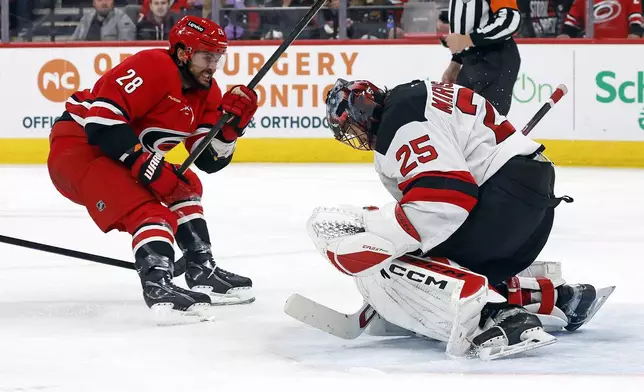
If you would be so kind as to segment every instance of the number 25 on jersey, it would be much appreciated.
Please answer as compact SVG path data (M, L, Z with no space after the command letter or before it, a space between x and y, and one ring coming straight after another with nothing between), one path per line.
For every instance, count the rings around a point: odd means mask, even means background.
M428 143L430 139L428 135L424 135L412 140L407 144L405 144L398 149L396 153L396 160L401 163L400 173L404 177L408 175L413 170L418 166L418 162L425 163L435 160L438 156L436 149Z

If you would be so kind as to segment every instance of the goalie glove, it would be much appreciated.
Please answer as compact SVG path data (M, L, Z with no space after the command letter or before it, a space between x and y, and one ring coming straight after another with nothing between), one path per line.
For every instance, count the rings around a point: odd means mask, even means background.
M380 265L406 253L416 251L420 246L420 237L407 218L401 206L397 203L391 203L380 209L373 207L362 208L351 206L340 206L336 208L317 208L307 222L307 229L310 236L319 252L326 258L340 271L348 275L367 276L377 271Z

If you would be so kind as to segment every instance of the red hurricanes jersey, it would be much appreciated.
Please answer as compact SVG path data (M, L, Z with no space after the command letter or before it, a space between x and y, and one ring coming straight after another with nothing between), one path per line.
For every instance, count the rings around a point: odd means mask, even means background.
M595 19L594 28L594 38L626 38L629 33L629 29L630 25L635 25L642 26L643 21L641 0L594 0L594 15ZM580 30L585 30L586 0L575 0L570 10L565 19L565 24Z
M86 128L93 125L105 127L129 124L145 149L151 152L155 151L163 154L170 150L193 133L208 131L210 127L216 123L220 115L217 110L221 100L221 92L214 79L211 89L194 89L184 92L178 68L166 49L152 49L142 51L128 58L100 78L91 90L83 90L75 93L66 101L66 110L77 123Z

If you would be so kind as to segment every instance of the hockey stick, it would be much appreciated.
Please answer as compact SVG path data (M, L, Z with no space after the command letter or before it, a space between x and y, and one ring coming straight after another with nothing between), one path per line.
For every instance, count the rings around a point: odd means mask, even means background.
M364 330L374 318L378 316L375 310L366 301L354 314L345 314L329 308L299 294L292 294L286 302L284 312L293 318L313 327L330 334L345 339L354 339L361 335Z
M268 72L273 65L299 35L322 7L328 0L317 0L309 11L301 19L289 35L276 50L250 82L247 86L250 89L254 89L261 80ZM234 116L225 112L220 119L211 129L204 139L188 157L178 170L180 174L184 173L204 151L219 132L222 126L232 120Z
M568 91L566 85L560 84L551 95L548 100L543 105L528 122L522 130L523 135L528 135L533 129L556 103L560 101L563 96L567 94Z
M84 260L134 270L134 264L130 262L97 255L53 246L11 237L0 235L0 242L41 251Z

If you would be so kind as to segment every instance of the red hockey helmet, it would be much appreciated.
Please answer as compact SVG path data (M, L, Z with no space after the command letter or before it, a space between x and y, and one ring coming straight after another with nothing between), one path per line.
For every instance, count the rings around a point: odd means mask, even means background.
M190 61L196 52L205 52L210 53L218 68L223 67L226 52L228 45L228 41L223 29L216 23L210 20L191 15L186 15L179 20L173 27L170 32L169 36L170 50L174 54L179 47L184 48Z
M333 132L336 139L358 150L373 150L372 142L376 127L379 121L379 114L385 96L385 92L367 80L347 81L343 79L338 79L333 87L329 92L326 99L327 119L329 126Z

